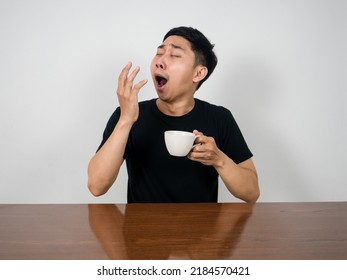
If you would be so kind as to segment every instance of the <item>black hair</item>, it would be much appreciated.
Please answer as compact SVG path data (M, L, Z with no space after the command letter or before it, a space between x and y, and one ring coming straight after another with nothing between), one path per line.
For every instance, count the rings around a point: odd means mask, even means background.
M198 83L197 90L201 86L203 82L207 80L214 70L216 66L218 61L216 56L213 50L215 44L211 44L209 40L205 36L205 35L195 28L182 26L173 28L164 36L163 41L170 36L180 36L184 38L190 42L192 51L195 53L195 64L198 65L200 64L208 68L208 72L205 78Z

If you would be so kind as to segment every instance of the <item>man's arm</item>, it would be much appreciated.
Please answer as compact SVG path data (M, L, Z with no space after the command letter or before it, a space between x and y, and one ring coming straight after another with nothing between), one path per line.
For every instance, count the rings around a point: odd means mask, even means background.
M252 158L238 164L235 163L229 158L225 155L225 160L221 159L220 161L220 165L216 165L215 167L221 178L228 189L234 196L247 202L253 203L256 202L260 194L258 183L258 178L256 170L252 160Z
M143 86L147 83L147 79L141 81L133 86L134 80L140 69L137 66L128 77L128 75L132 64L129 62L123 69L119 77L118 82L117 95L121 110L121 115L112 133L108 139L98 152L91 159L88 166L88 187L91 193L95 196L99 196L105 194L113 184L117 177L121 166L123 162L123 157L126 145L132 125L137 120L139 112L138 103L138 93Z
M112 185L116 179L123 161L123 157L129 133L132 125L129 123L123 123L120 119L111 135L102 147L92 158L89 163L88 170L88 187L91 193L95 196L99 196L105 194Z
M200 162L206 165L210 165L214 167L230 192L236 197L250 203L256 202L260 194L258 183L258 178L256 169L251 158L245 161L237 164L219 149L216 144L214 138L205 136L202 133L195 130L194 133L198 135L196 142L201 144L194 147L192 151L188 154L189 159Z

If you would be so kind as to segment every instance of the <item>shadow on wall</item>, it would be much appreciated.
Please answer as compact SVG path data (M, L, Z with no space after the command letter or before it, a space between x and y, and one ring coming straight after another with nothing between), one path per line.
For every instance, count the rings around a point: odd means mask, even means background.
M286 141L285 137L288 133L285 121L290 119L291 115L285 115L288 109L283 110L284 106L288 106L279 100L285 95L285 86L282 78L276 68L267 61L262 61L255 57L250 57L246 58L241 58L231 64L225 73L231 73L229 79L231 87L231 105L230 107L236 118L245 137L248 144L254 155L254 161L258 170L261 192L260 201L297 201L309 199L309 195L305 190L306 180L304 171L300 169L298 163L300 155L295 154L296 147ZM291 112L295 113L295 107Z

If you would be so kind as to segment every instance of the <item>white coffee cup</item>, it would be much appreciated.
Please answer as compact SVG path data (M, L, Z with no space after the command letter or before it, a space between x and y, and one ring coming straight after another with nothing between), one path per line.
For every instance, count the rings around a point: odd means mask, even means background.
M194 145L195 138L198 136L194 134L195 133L185 131L171 130L167 131L165 131L164 136L166 146L168 151L170 155L174 156L178 156L182 157L187 155L190 151Z

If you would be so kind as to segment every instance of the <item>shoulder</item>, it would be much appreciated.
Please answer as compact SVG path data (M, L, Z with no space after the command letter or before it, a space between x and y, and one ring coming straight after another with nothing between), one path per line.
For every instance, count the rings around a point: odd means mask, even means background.
M212 118L213 116L220 117L228 117L232 116L231 111L225 107L220 105L213 104L203 100L197 99L195 99L198 109L204 111L210 115Z

